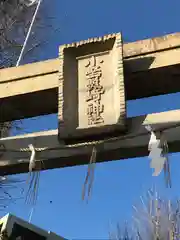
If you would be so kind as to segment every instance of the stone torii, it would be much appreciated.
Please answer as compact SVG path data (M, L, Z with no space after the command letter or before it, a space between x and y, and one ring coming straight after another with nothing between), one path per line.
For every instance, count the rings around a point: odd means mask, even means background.
M118 33L61 46L59 52L59 58L0 70L0 98L3 102L0 114L0 122L9 121L54 113L58 113L59 128L58 129L0 139L0 175L28 172L30 154L27 146L32 143L37 152L37 162L43 159L46 169L50 169L85 164L89 163L92 147L97 143L97 162L102 162L148 155L148 147L149 135L145 127L149 122L154 130L164 129L170 152L178 152L180 141L180 110L151 114L130 118L126 118L126 101L136 99L164 94L173 93L180 91L180 82L178 78L180 74L180 33L123 44L121 34Z

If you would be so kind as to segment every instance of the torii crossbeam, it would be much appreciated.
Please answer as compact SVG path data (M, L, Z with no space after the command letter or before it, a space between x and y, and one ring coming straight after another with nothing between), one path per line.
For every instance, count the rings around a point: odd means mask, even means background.
M126 96L126 100L130 100L176 92L180 91L180 81L176 81L180 74L180 34L178 33L157 38L144 40L130 43L123 44L124 72L124 77ZM54 113L58 113L58 102L59 70L60 66L59 59L53 59L47 61L28 64L23 66L4 69L0 70L0 97L2 102L0 122L8 121ZM44 160L46 169L78 165L88 163L92 149L92 146L65 146L58 141L58 130L53 130L42 132L19 136L5 138L0 140L4 149L1 155L0 162L0 175L24 172L28 172L29 153L27 150L28 144L32 143L39 150L38 155L38 160ZM127 119L127 127L128 131L125 135L121 134L120 138L107 141L98 145L97 148L98 153L97 158L97 162L144 156L148 154L147 146L149 137L144 125L151 123L155 129L165 129L169 126L175 126L177 128L166 130L167 139L169 143L170 151L174 152L179 151L178 146L180 142L180 127L177 126L180 122L180 110L162 113L152 114L144 116ZM45 105L44 99L49 99Z

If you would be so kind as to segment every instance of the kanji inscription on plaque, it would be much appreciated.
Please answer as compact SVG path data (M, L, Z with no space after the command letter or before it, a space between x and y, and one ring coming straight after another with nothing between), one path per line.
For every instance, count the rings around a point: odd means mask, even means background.
M104 88L101 84L102 72L101 66L100 66L103 62L103 60L101 60L98 64L96 57L94 56L92 56L88 61L87 65L85 66L87 69L86 73L87 85L87 99L86 97L87 107L88 125L92 125L97 124L104 123L103 114L104 108L104 104L102 104L101 99L101 95L105 92Z
M82 138L92 136L110 133L116 130L120 131L124 130L125 126L126 111L123 67L122 44L121 34L119 33L98 38L88 39L88 40L66 45L60 46L60 60L59 83L59 108L58 112L59 122L59 138L61 139Z

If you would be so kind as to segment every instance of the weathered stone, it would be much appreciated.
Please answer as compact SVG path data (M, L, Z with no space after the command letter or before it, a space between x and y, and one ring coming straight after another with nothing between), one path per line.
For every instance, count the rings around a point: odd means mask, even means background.
M115 131L121 131L125 129L125 119L126 115L125 98L124 79L123 66L122 41L121 34L117 33L98 38L94 38L71 44L64 45L60 47L60 62L59 85L59 106L58 110L59 122L59 137L61 140L79 138L83 139L91 136L92 139L98 138L98 135L104 136L108 134L113 135Z

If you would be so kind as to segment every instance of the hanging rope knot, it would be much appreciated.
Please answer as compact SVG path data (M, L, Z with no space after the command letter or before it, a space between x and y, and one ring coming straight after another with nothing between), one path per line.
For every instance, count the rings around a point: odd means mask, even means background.
M168 144L162 131L157 132L153 131L151 126L147 126L145 127L151 134L148 146L149 153L150 152L148 157L151 159L150 167L155 169L154 170L153 176L159 176L159 175L164 168L164 171L166 183L167 186L171 187L170 171L168 155Z
M21 3L27 6L28 7L32 6L38 3L39 0L20 0L20 4Z
M37 199L39 187L40 172L42 169L43 161L40 160L36 161L37 151L33 145L34 144L29 144L28 146L31 153L29 164L29 176L27 180L27 183L29 183L29 185L27 193L25 202L34 206L35 206Z
M31 155L29 163L29 172L31 172L33 171L34 168L35 170L36 164L35 160L36 162L35 156L36 158L36 151L33 145L31 144L29 144L29 150L31 151Z

